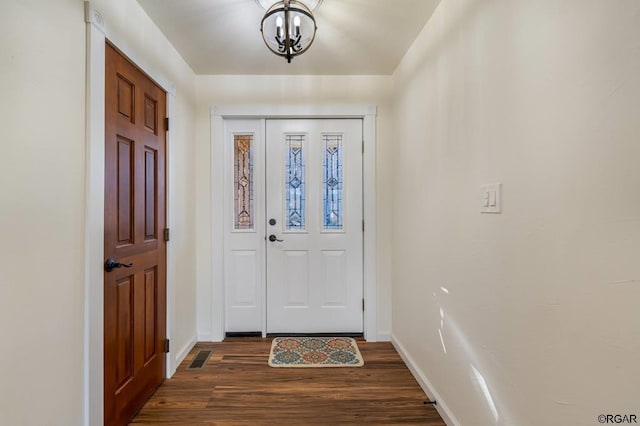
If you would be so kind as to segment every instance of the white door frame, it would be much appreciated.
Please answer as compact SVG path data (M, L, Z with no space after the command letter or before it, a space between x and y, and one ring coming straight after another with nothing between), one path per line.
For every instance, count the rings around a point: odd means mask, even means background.
M210 245L212 250L211 293L210 309L202 314L203 319L208 317L211 325L211 335L199 335L199 340L222 341L225 336L224 257L224 248L221 243L224 239L224 175L225 169L224 158L224 119L237 119L358 118L363 120L363 142L364 146L363 161L363 214L365 223L364 238L363 268L365 309L364 314L364 336L367 341L377 341L377 326L376 243L376 154L376 121L377 107L370 105L308 105L304 106L282 105L211 106L211 186L212 190L211 205L211 217L212 231Z
M167 92L166 112L171 121L175 116L176 88L163 74L149 64L144 54L128 43L126 37L115 28L106 23L102 14L89 2L85 0L86 48L85 183L84 264L84 303L83 422L85 426L102 424L104 420L104 355L103 327L104 309L104 244L105 128L105 44L107 40ZM167 227L171 227L175 209L173 199L175 188L174 176L175 170L173 150L174 130L175 126L171 126L166 136L166 219ZM174 308L175 274L174 270L175 256L171 243L167 243L166 269L167 290L166 303L167 339L175 334ZM181 357L187 356L184 350L179 351L174 350L166 354L166 377L171 377L175 372Z

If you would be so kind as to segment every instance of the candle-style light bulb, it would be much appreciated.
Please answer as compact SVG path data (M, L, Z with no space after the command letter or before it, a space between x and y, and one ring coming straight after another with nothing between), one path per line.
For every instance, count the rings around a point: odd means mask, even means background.
M283 24L283 20L281 16L277 16L276 20L277 32L277 36L278 38L282 38L283 29L282 28Z
M294 21L295 35L296 37L300 36L300 30L301 20L299 15L296 15L294 18L293 23Z

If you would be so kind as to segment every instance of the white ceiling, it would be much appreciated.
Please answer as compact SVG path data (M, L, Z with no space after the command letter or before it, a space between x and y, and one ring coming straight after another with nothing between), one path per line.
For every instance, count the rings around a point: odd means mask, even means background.
M409 47L431 16L440 0L324 0L319 8L314 11L318 29L315 42L307 52L287 63L285 59L272 54L264 44L260 31L260 23L265 11L253 0L137 0L197 74L285 74L336 75L354 74L369 75L391 75Z

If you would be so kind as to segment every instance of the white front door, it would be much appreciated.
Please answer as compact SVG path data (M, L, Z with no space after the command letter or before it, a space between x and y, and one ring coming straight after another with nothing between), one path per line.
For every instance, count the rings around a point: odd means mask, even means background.
M225 235L224 240L225 332L310 333L363 333L363 262L362 119L316 119L262 120L225 120Z
M358 119L319 119L315 120L266 120L266 255L267 333L349 332L358 333L363 332L363 298L362 121Z

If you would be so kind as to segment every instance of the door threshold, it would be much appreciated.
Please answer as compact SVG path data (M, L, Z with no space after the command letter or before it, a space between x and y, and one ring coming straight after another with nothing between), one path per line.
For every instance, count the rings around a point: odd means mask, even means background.
M239 337L262 337L262 332L226 332L225 335L226 338Z
M332 333L267 333L267 337L342 337L363 338L363 332L356 333L342 332L337 333Z

